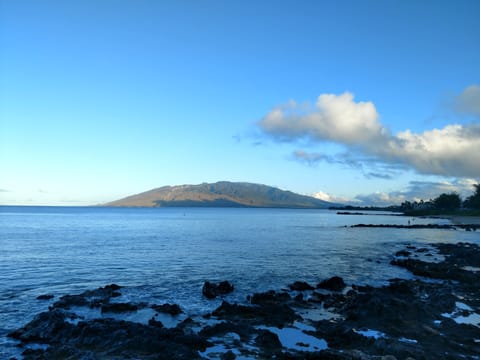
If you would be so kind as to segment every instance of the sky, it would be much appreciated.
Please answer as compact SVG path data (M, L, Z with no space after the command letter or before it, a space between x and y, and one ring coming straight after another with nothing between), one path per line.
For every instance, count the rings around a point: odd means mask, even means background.
M165 185L194 184L224 180L260 183L328 200L363 205L382 205L436 197L439 193L455 191L465 197L473 192L472 185L480 180L480 1L404 0L359 1L182 0L170 1L134 0L38 1L0 0L0 205L95 205Z

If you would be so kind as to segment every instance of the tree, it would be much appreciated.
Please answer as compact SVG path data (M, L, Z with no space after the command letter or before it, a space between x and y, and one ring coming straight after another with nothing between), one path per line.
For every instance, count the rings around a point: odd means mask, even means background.
M480 209L480 184L474 184L475 191L474 194L467 198L464 202L464 207L474 209Z
M459 195L457 193L453 193L447 194L443 193L433 200L435 209L443 210L447 210L452 211L459 208L462 202Z
M408 211L413 209L413 204L409 201L404 201L401 205L401 209L404 211Z

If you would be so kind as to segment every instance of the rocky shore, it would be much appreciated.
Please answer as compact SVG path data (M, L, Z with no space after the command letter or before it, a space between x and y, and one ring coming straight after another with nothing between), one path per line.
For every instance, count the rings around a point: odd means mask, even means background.
M387 224L356 224L349 227L356 228L385 228L408 229L433 229L454 230L461 229L467 231L475 231L480 229L480 224L415 224L411 225Z
M23 349L23 359L202 359L366 359L480 359L480 246L472 244L461 243L457 244L434 244L420 249L410 244L392 256L391 265L406 268L418 277L412 280L392 279L386 286L376 287L348 284L336 276L312 285L300 280L289 285L287 289L271 290L249 295L243 304L224 301L213 312L200 316L189 316L176 304L151 304L139 302L121 302L122 287L114 284L74 295L66 295L56 300L47 293L37 301L51 301L49 310L39 314L28 324L9 334ZM235 289L229 282L214 283L208 281L198 295L210 298L221 297ZM122 319L123 314L151 313L148 322L135 322ZM442 262L431 262L432 254L443 256ZM98 316L85 316L86 311L91 311ZM172 320L169 327L164 319Z

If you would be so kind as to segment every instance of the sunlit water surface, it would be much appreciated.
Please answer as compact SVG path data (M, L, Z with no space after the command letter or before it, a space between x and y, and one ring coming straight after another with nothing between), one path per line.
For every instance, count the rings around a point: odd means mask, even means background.
M336 215L335 211L319 210L205 208L172 208L154 209L59 207L0 207L0 359L19 354L13 340L7 338L6 334L31 320L35 314L46 310L51 302L35 300L39 294L53 294L57 300L60 295L76 293L113 283L127 287L122 292L136 301L155 303L173 302L179 304L188 314L195 315L210 311L219 305L220 300L208 301L202 297L201 290L204 280L230 280L235 286L235 292L226 298L230 301L245 301L246 294L285 287L297 279L315 284L321 280L334 275L342 276L347 283L379 285L394 277L410 278L408 271L389 265L394 253L408 244L466 241L480 243L480 233L449 230L427 230L360 228L347 227L356 223L378 224L437 223L447 222L439 219L412 219L402 216L380 215Z

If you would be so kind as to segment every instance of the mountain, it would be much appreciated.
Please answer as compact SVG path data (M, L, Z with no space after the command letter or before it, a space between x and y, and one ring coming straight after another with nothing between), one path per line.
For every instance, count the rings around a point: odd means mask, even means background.
M297 194L289 191L285 191L265 185L242 182L229 182L224 181L215 183L206 183L195 185L165 186L134 195L105 204L103 206L130 207L249 207L272 208L329 208L327 207L338 205L311 197Z

